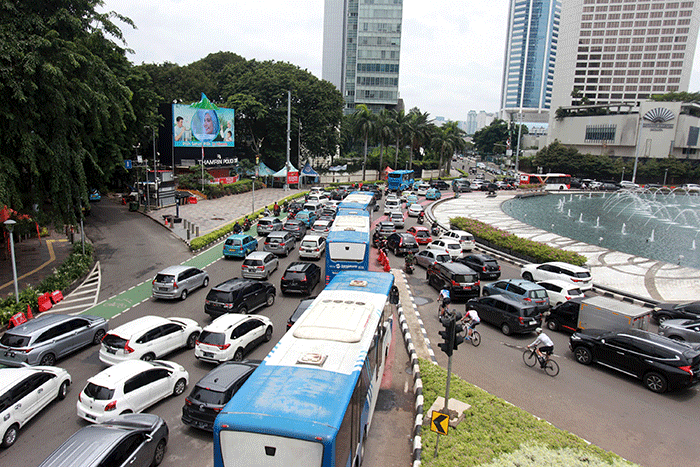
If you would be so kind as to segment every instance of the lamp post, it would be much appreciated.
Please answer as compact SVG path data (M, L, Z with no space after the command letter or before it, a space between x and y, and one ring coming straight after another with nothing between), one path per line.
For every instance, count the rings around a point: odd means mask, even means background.
M5 226L10 235L11 258L13 271L14 286L16 302L19 303L19 299L18 286L16 265L15 258L14 244L13 235L13 231L16 221L9 219L4 222Z
M665 171L663 183L663 186L666 186L667 177L668 169L667 167L665 170Z

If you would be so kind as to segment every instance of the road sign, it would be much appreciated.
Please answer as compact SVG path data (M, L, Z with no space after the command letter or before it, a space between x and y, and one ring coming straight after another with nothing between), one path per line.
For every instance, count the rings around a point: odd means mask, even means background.
M127 170L132 168L132 161L130 160L124 160L125 168Z
M448 431L449 421L449 415L435 411L433 411L431 417L431 422L430 427L431 431L438 433L438 434L447 435Z

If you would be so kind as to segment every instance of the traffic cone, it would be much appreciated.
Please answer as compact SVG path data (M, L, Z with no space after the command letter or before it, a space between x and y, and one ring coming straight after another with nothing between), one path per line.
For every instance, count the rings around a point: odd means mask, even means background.
M33 315L32 313L31 306L28 304L26 315L27 319L33 319Z
M384 270L385 272L389 272L391 271L391 267L389 263L390 262L386 262L386 264L384 266Z
M168 224L168 219L166 216L164 219L164 224L167 228Z

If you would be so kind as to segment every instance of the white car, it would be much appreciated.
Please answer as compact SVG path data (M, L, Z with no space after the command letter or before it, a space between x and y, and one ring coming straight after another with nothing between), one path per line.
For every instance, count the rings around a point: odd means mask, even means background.
M416 192L409 190L405 190L407 191L403 191L400 196L400 201L402 202L406 202L408 196L413 195L417 196Z
M442 234L440 238L449 238L455 240L459 242L461 246L463 251L472 251L475 247L475 240L473 235L465 231L452 229L454 230L449 230Z
M556 306L574 298L583 298L584 296L583 292L576 286L569 282L556 279L552 279L550 280L536 282L546 290L551 306Z
M202 330L197 322L188 318L166 318L155 316L144 316L111 330L102 340L99 356L101 362L111 365L124 361L141 359L147 361L157 358L183 347L194 348L196 341Z
M409 206L408 212L408 216L413 217L418 217L424 210L423 206L417 203L414 203Z
M320 259L326 249L326 240L325 236L316 234L307 234L302 240L299 249L299 258L305 258Z
M171 395L177 396L185 392L189 379L189 374L181 365L168 361L141 361L137 360L118 363L89 378L85 387L79 395L76 407L78 416L92 423L101 423L117 415L128 413L139 413L159 401Z
M427 192L431 187L428 183L421 183L417 185L416 194L419 196L425 196Z
M65 399L71 380L70 374L65 369L49 366L36 366L32 367L12 368L0 368L0 433L2 437L1 444L3 448L7 448L15 443L20 429L52 401Z
M589 270L585 268L562 262L550 262L541 264L527 264L521 267L521 278L534 282L543 280L558 279L568 282L577 286L580 290L584 292L592 289L592 278Z
M440 238L428 244L427 248L430 249L437 250L445 252L450 255L453 260L459 258L463 256L462 251L462 247L458 241L450 238Z
M273 328L271 320L263 315L246 315L230 313L216 318L211 324L205 327L195 347L195 358L211 362L219 363L231 360L241 361L246 353L262 342L267 342L272 338Z
M401 210L401 201L397 198L388 198L385 200L384 211L384 215L388 215L392 212L400 212Z
M389 216L389 220L394 224L395 228L400 229L404 228L405 224L405 219L403 213L399 211L394 211L396 212L391 212Z

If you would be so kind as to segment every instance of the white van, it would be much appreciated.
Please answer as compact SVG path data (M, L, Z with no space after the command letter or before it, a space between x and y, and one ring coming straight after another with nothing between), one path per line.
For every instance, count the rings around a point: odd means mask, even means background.
M307 234L302 240L299 249L299 258L307 258L318 259L322 256L326 249L326 240L323 235L313 234Z
M472 234L461 230L449 230L442 234L440 238L448 238L456 240L460 243L463 251L472 251L475 247L475 240Z
M401 212L401 201L397 198L387 198L385 202L384 211L384 215L388 215L392 212Z

